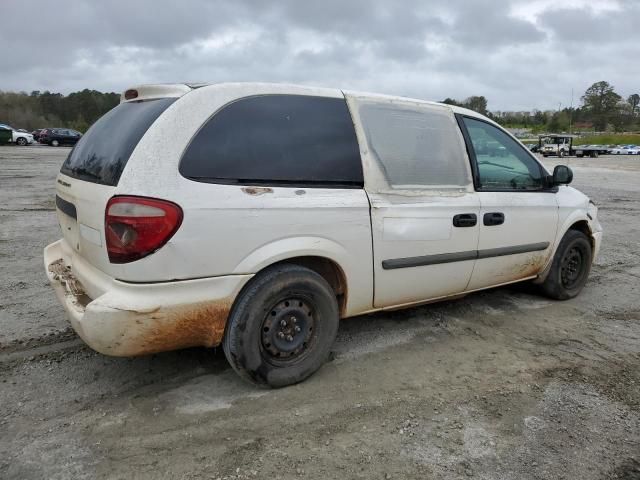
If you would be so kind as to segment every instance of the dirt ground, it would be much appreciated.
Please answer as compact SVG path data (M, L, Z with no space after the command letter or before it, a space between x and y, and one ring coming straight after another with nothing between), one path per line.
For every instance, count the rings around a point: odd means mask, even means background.
M345 320L341 325L333 360L303 384L279 390L260 390L242 382L227 365L221 350L193 349L132 359L111 358L92 352L73 333L46 280L42 260L42 247L60 237L54 213L54 177L69 150L46 147L0 147L0 479L62 478L190 478L455 479L640 479L640 157L602 157L598 159L564 159L575 171L574 185L598 203L605 236L602 251L583 294L573 300L558 303L539 296L525 286L495 289L450 302Z

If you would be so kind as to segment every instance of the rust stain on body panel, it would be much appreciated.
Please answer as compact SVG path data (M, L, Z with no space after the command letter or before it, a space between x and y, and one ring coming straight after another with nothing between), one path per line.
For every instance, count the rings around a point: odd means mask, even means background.
M273 189L269 187L244 187L243 186L242 191L248 195L257 196L269 193L273 193Z
M136 320L140 329L140 333L130 340L130 349L134 351L133 355L141 355L197 346L213 347L220 344L224 335L226 325L231 305L229 301L218 301L191 305L166 311L162 309L152 315L141 315L140 319Z
M541 272L545 265L547 259L547 255L534 255L526 260L524 263L515 266L514 270L514 274L515 278L526 278L537 275Z

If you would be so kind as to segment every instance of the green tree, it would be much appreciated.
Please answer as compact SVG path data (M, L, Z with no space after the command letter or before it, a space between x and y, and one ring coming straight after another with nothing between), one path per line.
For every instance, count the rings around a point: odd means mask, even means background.
M615 92L613 87L607 81L601 81L595 83L587 89L582 97L583 105L591 114L593 123L597 130L604 131L607 125L616 112L618 103L622 97Z
M564 132L568 131L569 123L569 116L567 112L563 110L563 111L553 113L553 114L547 126L547 130L550 132Z
M462 106L462 104L454 99L448 97L441 102L441 103L457 106Z
M33 91L29 94L25 93L4 92L0 91L0 123L7 123L17 128L24 128L31 130L36 128L57 127L68 127L83 131L109 110L117 105L119 101L119 95L115 93L104 93L93 90L86 89L66 96L59 93Z
M465 107L475 111L484 115L487 115L487 107L488 103L486 98L483 96L471 96L465 100L464 105Z
M640 95L636 93L637 94L633 94L628 97L627 101L631 107L631 114L634 115L636 114L636 110L638 110L638 106L640 105Z

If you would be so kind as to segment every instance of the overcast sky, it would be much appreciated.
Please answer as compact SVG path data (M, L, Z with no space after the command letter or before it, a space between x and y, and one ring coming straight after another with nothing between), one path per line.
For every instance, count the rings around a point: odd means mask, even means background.
M0 45L12 46L0 63L0 90L26 91L47 90L65 93L85 88L119 92L137 83L174 82L271 81L355 89L435 100L486 95L490 110L558 109L559 103L568 107L574 88L574 106L589 85L602 79L610 82L623 97L640 91L640 0L319 0L222 1L214 0L71 0L53 5L47 0L2 0L3 19L0 29Z

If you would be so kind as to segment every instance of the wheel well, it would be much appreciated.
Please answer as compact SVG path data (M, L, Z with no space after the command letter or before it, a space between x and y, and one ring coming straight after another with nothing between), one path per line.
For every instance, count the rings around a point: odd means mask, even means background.
M594 246L595 247L593 239L591 230L586 220L583 220L576 222L569 227L569 230L576 230L581 232L586 235L590 242L593 250Z
M311 256L303 256L301 257L295 257L280 261L275 265L284 264L292 264L299 265L314 271L324 278L334 291L337 299L340 313L344 315L346 307L347 291L347 285L346 278L343 271L337 263L325 257Z

